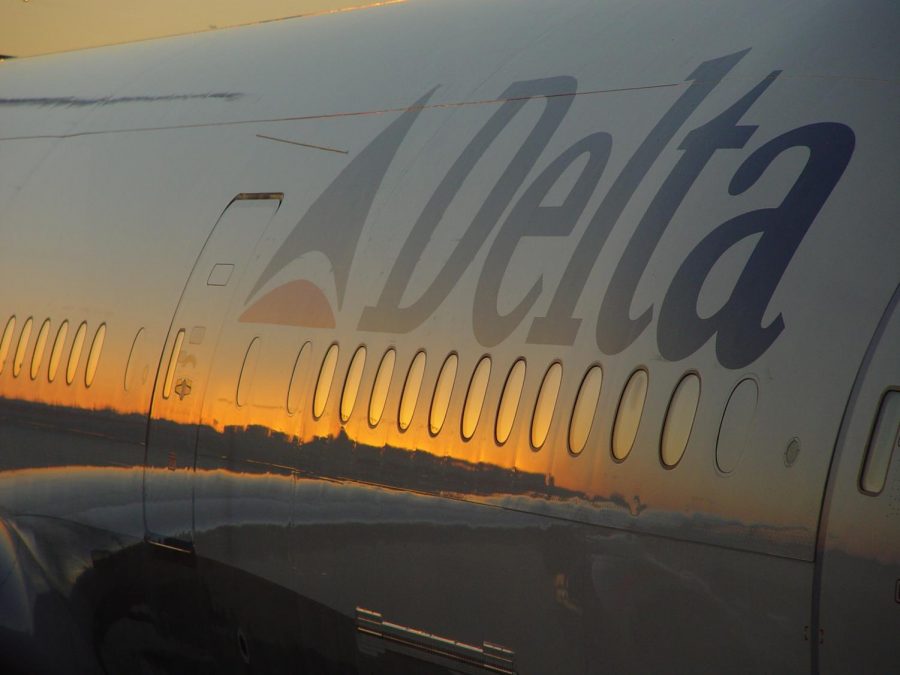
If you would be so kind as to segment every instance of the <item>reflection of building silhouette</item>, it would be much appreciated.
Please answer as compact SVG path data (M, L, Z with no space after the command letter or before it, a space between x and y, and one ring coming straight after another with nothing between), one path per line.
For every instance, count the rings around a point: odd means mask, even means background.
M201 427L198 435L200 456L219 460L225 468L247 473L265 473L275 470L289 469L315 477L362 482L418 492L483 495L505 494L542 496L557 499L591 499L589 495L557 486L542 474L446 456L438 456L421 449L410 450L389 445L378 447L355 442L342 429L336 437L317 437L307 441L256 424L247 427L229 426L220 432L209 426ZM11 440L6 447L30 447L29 453L3 453L0 457L0 470L56 466L133 466L142 464L148 417L137 413L123 414L110 409L95 410L0 398L0 434L28 434L30 439L41 438L40 443ZM195 426L167 420L154 420L151 442L165 447L170 441L181 441ZM625 503L624 499L613 497L612 501Z
M539 473L521 471L483 462L475 463L462 459L436 455L420 449L413 450L387 445L380 447L354 442L343 430L336 436L315 438L306 442L261 426L238 427L229 426L221 434L206 426L200 432L200 455L215 457L227 457L233 462L240 462L242 472L267 472L271 466L287 466L303 474L319 477L379 484L387 487L434 494L468 495L492 495L501 494L541 496L556 499L591 499L587 494L555 486L552 480Z
M810 534L802 527L743 522L700 511L672 511L650 505L644 495L586 493L561 486L550 475L446 456L439 456L425 450L364 444L353 440L342 430L335 436L304 439L260 426L215 428L154 419L150 442L164 453L165 447L191 448L198 439L197 479L202 481L209 470L223 470L240 482L241 476L296 473L300 477L338 483L357 484L503 506L521 512L547 515L565 520L702 541L714 541L742 549L763 542L783 553L802 555ZM147 417L140 414L123 414L109 409L93 410L0 398L0 448L28 448L28 452L0 452L0 473L26 468L124 467L140 469L145 460ZM139 504L142 498L139 478L129 499ZM109 489L122 490L121 478L112 478L117 484Z
M0 452L0 471L23 468L80 465L103 466L132 466L143 463L144 446L146 439L147 416L137 413L123 414L110 409L95 410L0 398L0 447L16 449L16 452ZM17 450L27 447L27 453Z

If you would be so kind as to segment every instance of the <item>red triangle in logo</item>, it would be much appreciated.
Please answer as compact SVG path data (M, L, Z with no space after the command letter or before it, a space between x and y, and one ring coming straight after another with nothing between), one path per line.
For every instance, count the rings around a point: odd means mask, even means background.
M335 317L329 302L320 288L308 280L301 279L286 283L267 293L245 310L239 318L239 322L287 325L315 328L335 328Z

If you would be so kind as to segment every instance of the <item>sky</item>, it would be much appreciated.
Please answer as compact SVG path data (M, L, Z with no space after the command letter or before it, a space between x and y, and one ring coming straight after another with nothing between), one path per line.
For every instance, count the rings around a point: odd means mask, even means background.
M216 29L287 17L340 10L362 5L381 4L378 0L221 0L155 0L151 2L134 0L0 0L0 55L23 57Z

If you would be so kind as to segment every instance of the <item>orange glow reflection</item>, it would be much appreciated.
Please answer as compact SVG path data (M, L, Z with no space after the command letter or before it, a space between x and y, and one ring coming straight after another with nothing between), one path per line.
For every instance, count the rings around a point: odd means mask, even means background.
M218 345L210 383L194 382L194 392L182 400L173 395L154 415L174 424L194 424L236 436L249 460L257 443L269 438L278 458L270 454L261 462L296 468L316 453L322 453L318 471L331 471L327 453L349 452L374 464L381 482L395 481L397 488L448 494L520 510L561 508L560 517L591 521L603 512L624 518L623 527L647 522L647 513L689 519L700 516L716 521L717 535L729 537L764 536L772 546L808 547L813 535L773 500L760 499L736 515L733 505L695 498L704 494L704 474L678 473L677 490L672 489L674 474L661 466L640 476L639 490L624 483L612 471L608 436L592 432L592 440L577 458L568 452L568 431L574 401L559 399L550 420L547 441L539 451L530 444L532 414L546 367L531 367L508 441L500 446L495 437L495 423L510 364L499 364L491 375L480 423L469 441L461 435L467 387L457 385L450 391L445 424L436 435L429 432L429 413L438 376L446 359L438 354L426 360L419 393L406 431L398 425L403 387L416 350L398 350L382 419L371 425L368 415L377 369L390 345L370 345L359 379L356 401L345 423L341 421L341 399L356 348L342 345L325 371L331 380L329 388L316 386L332 341L324 339L310 341L297 372L292 367L306 336L280 329L260 335L258 326L240 324ZM81 410L103 410L122 415L135 415L139 426L148 412L155 377L161 393L169 353L159 354L164 337L146 329L140 340L141 327L121 330L109 322L92 387L83 386L87 357L81 354L71 386L61 377L50 383L46 357L36 379L11 377L10 369L0 377L0 393L5 398ZM259 359L250 380L240 381L247 346L259 339ZM179 365L196 358L193 345L185 338L177 359ZM370 481L370 476L351 466L356 473L337 475L349 480ZM88 346L100 323L89 325L81 341ZM752 523L766 523L765 534L746 535ZM632 454L658 453L658 447L636 447ZM312 412L318 390L322 415L317 420ZM460 361L460 371L472 373L476 364ZM240 407L237 400L239 381L243 398L246 387L246 401ZM49 333L54 336L61 323L53 322ZM71 352L71 341L63 351L63 360ZM126 369L133 384L126 390ZM294 413L288 413L288 391Z

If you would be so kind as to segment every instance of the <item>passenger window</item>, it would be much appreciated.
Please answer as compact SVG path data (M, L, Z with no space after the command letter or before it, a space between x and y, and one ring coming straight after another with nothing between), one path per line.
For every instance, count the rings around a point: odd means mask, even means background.
M420 351L415 356L410 366L405 382L400 405L398 420L399 427L403 432L410 426L415 410L416 405L424 374L426 362L426 356L424 351Z
M137 331L130 350L126 366L123 383L123 388L127 391L131 390L135 384L134 379L136 376L136 370L139 366L135 363L138 358L138 354L142 345L144 332L143 326Z
M698 405L700 392L700 378L695 374L691 373L684 376L675 389L667 411L662 433L660 450L662 463L669 468L674 467L681 460L689 440Z
M585 375L576 398L569 429L569 450L576 455L581 453L586 445L592 426L601 391L602 381L602 369L598 366L592 366Z
M879 494L884 488L894 449L900 444L900 391L888 391L882 401L877 419L867 450L864 469L859 483L863 491L872 494Z
M719 470L725 473L731 473L738 465L749 443L759 396L757 383L752 378L747 378L738 383L732 392L726 405L720 425L716 445L716 464Z
M33 322L30 316L23 325L14 357L13 366L13 374L17 378L20 373L25 358L27 347L30 337Z
M475 433L483 407L488 386L491 368L491 357L485 356L478 363L471 378L464 406L461 431L464 439L469 440Z
M315 393L313 405L313 414L316 419L321 418L324 413L332 384L339 354L339 349L337 344L332 344L329 348L326 354L319 372Z
M101 355L107 329L105 324L101 324L96 333L93 340L88 354L88 358L85 373L85 386L90 387L94 379Z
M458 358L456 354L450 354L445 361L438 376L432 401L429 419L429 430L432 435L437 435L442 428L448 411L458 366Z
M0 373L3 372L8 355L16 323L16 319L15 316L11 316L8 320L0 341Z
M184 338L185 333L184 329L180 329L177 334L173 344L166 372L162 394L164 399L168 399L171 395L173 387L176 368ZM72 365L72 357L76 352L76 343L79 356L82 344L83 344L85 324L83 324L78 328L70 357L69 368L71 375L67 371L67 381L71 382L71 380L74 376L74 369Z
M61 360L67 334L69 322L64 320L59 328L52 347L48 370L48 381L53 382L56 377Z
M396 358L396 353L394 349L388 349L382 358L375 379L370 399L369 412L369 424L373 427L377 425L382 417L388 395Z
M495 437L498 444L504 444L508 439L511 433L517 412L525 380L526 364L524 359L518 359L511 368L508 374L501 397L495 428Z
M32 380L36 379L38 374L45 350L50 328L50 320L46 319L39 330L32 357L30 372L30 376Z
M561 384L562 368L560 362L554 362L548 369L541 384L532 420L531 437L531 443L534 449L540 449L546 441L550 429Z
M364 369L366 357L366 347L360 346L355 353L349 366L342 394L341 405L341 418L342 422L347 422L351 416L357 397Z
M636 437L646 397L648 386L648 376L645 370L637 370L631 376L626 385L619 403L614 424L612 449L615 459L622 461L627 457L631 450Z
M287 394L286 405L287 412L292 415L296 412L299 407L302 396L305 379L305 374L311 349L311 343L308 341L303 344L296 357L292 372Z
M259 337L254 337L249 344L244 358L239 376L236 392L236 403L240 408L249 402L261 342Z

